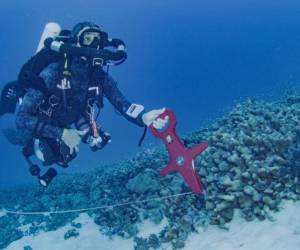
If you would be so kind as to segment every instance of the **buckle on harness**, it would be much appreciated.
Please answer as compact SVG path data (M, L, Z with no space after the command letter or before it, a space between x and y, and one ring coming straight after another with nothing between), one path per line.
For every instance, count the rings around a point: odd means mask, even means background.
M64 76L69 77L72 75L70 71L68 70L64 70L63 73Z
M104 59L99 57L100 58L93 58L92 66L93 65L94 66L103 66L104 64Z
M62 89L60 90L64 90L71 89L71 85L69 80L65 78L64 77L61 81L61 84L57 84L57 88Z

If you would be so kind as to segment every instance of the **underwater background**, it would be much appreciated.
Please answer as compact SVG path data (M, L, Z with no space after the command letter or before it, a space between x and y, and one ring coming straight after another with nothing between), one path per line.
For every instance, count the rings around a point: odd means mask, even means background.
M112 37L122 38L125 42L128 50L128 60L119 67L111 67L110 73L119 83L119 87L131 101L143 104L148 110L165 106L173 109L178 117L180 133L185 133L209 124L211 120L229 111L235 102L254 96L269 98L280 95L286 86L295 86L299 83L300 47L300 4L296 1L239 1L235 0L217 1L168 1L139 1L131 0L127 1L77 0L64 2L56 0L49 1L21 0L12 1L2 0L0 4L0 19L2 23L0 45L1 50L0 69L2 86L8 81L15 80L21 67L34 53L45 24L50 21L58 22L63 28L71 28L77 23L84 20L90 20L95 22ZM101 152L93 153L87 148L82 147L78 158L66 172L84 171L104 163L110 163L127 158L139 150L137 144L142 131L115 113L107 101L100 119L105 129L112 134L112 143ZM20 153L20 148L9 144L4 137L0 135L1 166L0 171L0 185L5 186L34 181L28 174L26 163ZM14 117L8 115L0 120L1 129L14 125ZM145 144L156 141L149 132ZM89 165L85 164L85 159L89 159Z
M6 216L4 208L25 211L37 211L62 210L107 205L162 196L174 195L190 191L177 175L162 178L157 174L167 161L167 155L160 142L148 133L142 149L137 146L142 130L118 115L107 101L99 121L112 136L112 144L94 154L88 147L81 146L79 156L68 169L57 168L60 173L75 173L75 175L61 175L45 190L39 187L35 179L30 176L27 165L21 154L21 148L9 144L1 132L0 137L0 190L0 210L0 249L23 237L59 230L63 240L73 242L91 231L86 228L95 224L102 234L110 237L117 235L126 239L135 239L128 246L122 241L114 241L124 245L122 249L184 249L189 234L197 232L198 227L207 227L212 224L228 230L228 223L233 220L234 209L241 210L243 222L236 223L237 227L246 221L274 221L272 212L280 210L282 200L300 200L300 156L299 143L300 99L299 95L300 69L300 3L296 1L283 1L259 0L246 1L230 0L144 1L130 0L126 1L80 0L69 1L3 0L0 4L1 21L0 44L1 53L0 61L1 89L7 81L15 80L22 65L34 54L45 24L51 21L59 23L63 28L71 29L77 23L83 21L94 21L111 37L125 40L128 52L128 59L124 64L110 68L110 74L118 81L119 87L129 100L145 105L147 110L163 107L171 108L175 112L178 122L177 130L189 147L207 139L211 146L202 157L197 158L196 166L203 179L208 194L205 201L197 196L180 197L162 202L150 202L122 207L113 210L93 211L82 214L28 216ZM296 243L288 247L282 242L277 242L277 250L294 250L300 233L297 218L292 218L293 236L289 241ZM139 224L149 219L156 227L156 232L143 238ZM24 240L7 249L42 250L33 246L39 243ZM0 118L0 129L14 126L14 116L8 115ZM272 249L261 245L263 241L257 240L257 245L244 249ZM216 245L200 249L230 249L227 244L220 248ZM282 224L278 223L278 238L282 233ZM212 241L219 243L218 233L214 232L214 237ZM288 203L291 214L298 210ZM24 183L32 186L19 188ZM276 231L274 226L274 238L269 241L275 241ZM258 233L251 238L254 243ZM186 249L196 249L197 244ZM171 243L171 248L162 245Z

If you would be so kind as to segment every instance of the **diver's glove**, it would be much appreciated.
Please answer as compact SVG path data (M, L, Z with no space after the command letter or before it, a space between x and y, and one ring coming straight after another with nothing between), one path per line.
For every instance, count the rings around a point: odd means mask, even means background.
M79 145L83 136L89 131L79 131L75 129L64 129L63 132L61 139L70 149L70 154L73 154L74 151L77 152L79 151Z
M146 113L142 116L142 119L145 125L149 127L153 122L153 127L157 129L161 129L165 127L168 123L169 121L169 117L167 116L163 117L165 118L163 119L157 117L166 111L165 110L167 109L163 108L158 110L153 110Z
M65 43L64 42L55 40L52 38L47 38L46 40L45 38L44 45L45 47L54 51L59 52L60 52L60 50L61 46Z

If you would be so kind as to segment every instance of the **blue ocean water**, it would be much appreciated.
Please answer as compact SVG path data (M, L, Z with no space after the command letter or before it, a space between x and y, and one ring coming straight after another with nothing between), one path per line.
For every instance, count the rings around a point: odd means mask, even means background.
M22 0L12 1L3 0L0 4L0 19L1 23L0 44L1 52L0 63L1 87L8 81L15 79L21 66L34 52L45 24L50 21L58 22L63 28L71 28L78 22L88 20L96 22L113 37L122 38L126 43L130 58L122 65L111 69L111 74L119 83L119 87L130 100L144 104L148 110L165 106L174 109L179 122L178 129L181 135L210 124L212 120L228 112L235 103L254 96L267 99L278 97L289 87L297 87L300 80L300 33L299 29L300 13L300 4L296 1L248 1L228 0L222 1L210 0L198 1L194 0L180 1L139 1L135 0L123 1L82 0L66 1L51 0L53 1ZM70 168L61 172L83 171L97 167L104 163L115 162L129 157L139 150L137 143L142 131L115 113L107 101L100 119L104 126L113 136L112 144L101 152L93 153L83 146L79 156ZM10 144L0 135L1 164L0 171L0 186L10 186L26 182L34 182L28 173L27 166L20 153L21 149ZM4 116L0 121L1 128L14 126L14 116ZM156 142L149 133L144 145Z

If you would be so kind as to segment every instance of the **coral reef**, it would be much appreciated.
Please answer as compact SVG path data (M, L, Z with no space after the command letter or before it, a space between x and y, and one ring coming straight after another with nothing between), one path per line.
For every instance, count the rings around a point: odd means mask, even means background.
M162 200L153 200L113 208L101 209L88 212L103 233L109 236L118 235L128 238L133 237L136 243L135 249L158 249L163 243L171 243L174 249L183 248L190 232L197 232L197 228L215 224L227 230L227 223L233 219L235 211L241 213L245 220L251 221L256 218L260 220L272 220L271 211L278 211L281 201L285 199L296 200L300 199L300 148L299 144L300 128L299 124L300 112L300 96L293 95L278 103L272 103L250 100L236 106L229 115L216 121L208 128L193 132L182 139L187 146L193 146L205 139L209 141L209 148L196 160L195 165L201 176L206 190L206 195L179 196ZM168 158L166 150L162 148L146 149L131 159L112 166L105 166L88 173L82 174L60 176L47 190L39 187L26 187L0 192L0 206L14 210L33 211L64 210L110 205L159 197L185 192L189 190L177 174L159 177L159 170L167 164ZM72 222L79 214L47 214L39 216L0 216L0 248L4 248L11 242L21 237L25 233L18 229L23 225L29 225L29 234L34 234L41 230L50 231ZM137 224L147 219L159 225L163 218L167 218L168 224L158 235L152 235L147 238L137 237L138 231ZM74 229L64 235L66 239L77 236L76 228L81 226L73 223Z

